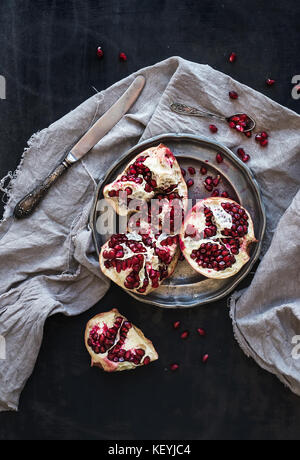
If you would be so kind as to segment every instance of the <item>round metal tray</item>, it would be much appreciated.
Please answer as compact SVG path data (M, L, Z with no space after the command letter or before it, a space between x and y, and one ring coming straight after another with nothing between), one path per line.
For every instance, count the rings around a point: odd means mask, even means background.
M172 276L168 279L157 289L152 291L146 296L138 295L126 290L131 296L142 302L165 308L188 308L219 300L230 293L245 277L250 271L259 256L266 223L265 213L258 185L250 169L233 154L226 146L203 137L186 134L176 134L170 133L154 137L138 144L126 153L110 168L102 181L98 185L90 217L90 225L92 229L96 249L99 255L101 247L108 238L98 233L96 223L100 213L97 209L98 200L103 199L103 187L114 180L134 157L147 148L163 143L168 146L175 155L180 165L187 170L187 166L194 166L197 172L193 177L195 184L189 190L189 198L198 199L210 196L203 186L205 176L201 175L199 170L203 165L207 167L209 175L215 176L220 173L222 179L218 187L220 191L226 190L231 198L240 203L248 210L252 217L256 236L258 243L251 246L251 259L235 276L222 280L215 280L206 278L194 271L186 261L179 261L175 271ZM224 160L220 165L216 161L216 152L221 152ZM187 171L186 179L190 176Z

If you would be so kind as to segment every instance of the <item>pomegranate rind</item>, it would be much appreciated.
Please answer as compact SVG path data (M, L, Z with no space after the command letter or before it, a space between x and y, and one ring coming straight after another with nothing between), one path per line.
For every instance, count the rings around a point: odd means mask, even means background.
M171 186L176 185L175 192L176 190L182 201L183 211L186 212L188 201L188 190L180 167L175 157L169 148L162 144L157 145L142 152L130 161L122 173L118 175L115 181L105 186L103 192L104 197L108 203L112 206L116 213L122 216L125 216L135 211L128 211L127 206L123 207L119 205L119 201L117 197L110 197L108 192L115 191L124 191L128 187L132 189L132 193L128 198L133 199L144 200L148 202L159 192L159 193ZM126 176L130 168L138 158L148 156L144 162L152 174L152 178L156 181L157 185L152 192L147 192L144 188L146 184L144 179L141 185L131 180L121 181L122 176Z
M219 197L211 197L198 201L197 203L189 212L182 227L180 235L180 244L181 250L185 258L195 271L208 278L217 279L225 279L233 276L238 273L241 269L250 259L249 250L252 243L257 242L254 232L253 221L248 211L242 206L231 199ZM198 264L191 256L192 251L198 249L202 243L207 243L218 244L218 237L206 238L201 238L187 236L186 233L187 226L191 225L201 234L205 227L205 219L203 211L205 207L212 208L216 206L221 206L221 203L230 203L234 205L237 205L245 211L248 217L248 233L239 239L240 245L239 254L235 254L236 261L231 267L218 271L200 266ZM220 237L225 239L225 236Z
M105 266L105 259L103 255L105 251L109 251L109 239L102 247L100 252L99 259L100 267L104 275L111 279L115 283L124 289L128 291L133 292L140 295L148 295L152 291L159 288L153 287L150 278L149 283L145 291L146 292L137 292L142 286L142 281L140 286L134 289L127 289L124 283L125 283L126 278L132 270L132 268L128 268L118 273L116 269L112 267L107 269ZM159 287L163 282L164 280L170 277L173 273L177 265L180 254L180 249L178 244L174 244L168 247L172 256L172 260L166 268L167 272L167 276L163 278L163 280L159 281ZM145 265L143 266L154 268L156 269L160 264L159 259L152 248L144 246L148 252L142 253L145 258ZM134 234L136 238L136 231L131 233L127 233L129 240ZM149 271L147 267L147 272L149 276Z
M98 314L89 321L86 326L84 338L86 348L91 357L91 367L98 367L102 369L106 372L116 372L134 369L143 366L143 361L145 357L149 357L151 363L159 358L159 357L151 341L145 337L141 330L131 323L133 327L129 330L124 347L127 350L132 349L143 349L145 352L144 356L140 364L136 364L127 361L114 363L107 358L109 351L114 347L117 342L118 338L116 340L114 344L106 353L100 354L95 353L88 343L90 333L94 326L100 326L104 323L110 327L112 326L117 317L122 317L123 321L128 321L126 317L121 314L118 310L114 308L110 311Z

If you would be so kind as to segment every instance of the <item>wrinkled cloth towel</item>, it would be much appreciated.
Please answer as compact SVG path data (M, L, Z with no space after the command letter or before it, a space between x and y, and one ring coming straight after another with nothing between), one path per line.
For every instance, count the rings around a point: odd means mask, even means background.
M242 145L251 153L251 168L260 184L267 213L267 231L262 254L268 250L251 286L245 292L236 294L231 298L231 312L235 334L243 349L263 367L273 372L295 392L300 394L300 360L292 358L292 338L300 333L299 268L299 194L299 160L300 116L206 65L199 65L174 56L162 62L139 71L91 98L48 128L34 135L30 140L19 167L10 185L9 198L0 227L0 345L3 353L3 336L6 344L6 360L0 355L0 411L17 409L20 394L33 369L42 339L44 322L48 316L59 312L69 315L78 314L88 309L101 299L109 288L109 282L100 271L87 222L97 182L118 157L138 142L162 133L182 132L208 136L209 120L176 116L169 109L170 102L179 101L222 114L224 107L228 107L228 90L236 90L241 96L235 103L235 112L247 111L255 115L258 130L266 129L271 134L269 147L265 149L221 123L214 139L233 149ZM51 190L36 212L28 220L16 221L13 217L13 210L16 203L43 178L86 131L124 92L138 74L145 75L147 82L142 94L129 112L95 147L85 158L68 171Z

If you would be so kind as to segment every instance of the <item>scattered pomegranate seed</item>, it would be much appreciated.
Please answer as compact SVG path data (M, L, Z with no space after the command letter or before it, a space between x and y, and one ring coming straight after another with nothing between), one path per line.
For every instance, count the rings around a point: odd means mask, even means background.
M238 155L241 157L243 157L245 154L245 152L243 148L239 148L237 151Z
M200 171L202 175L206 175L207 173L207 168L203 166L204 167L201 167Z
M209 355L207 354L205 354L202 359L202 362L205 363L208 361Z
M250 131L246 131L248 132L244 132L244 135L249 138L252 137L252 132Z
M237 57L236 53L234 52L233 51L230 55L229 60L231 63L235 62L235 61Z
M178 329L180 326L181 322L179 321L175 321L173 324L174 329Z
M198 328L197 331L200 336L205 336L206 335L206 331L204 329L200 328Z
M221 194L221 197L228 198L229 196L228 192L227 191L223 191Z
M126 60L127 62L127 55L123 52L122 51L119 55L120 60L125 62Z
M102 48L99 46L97 49L97 56L101 59L102 58L104 54Z
M179 366L177 363L175 363L170 366L171 371L175 371L178 370Z
M216 178L213 179L213 184L216 188L220 182L221 178L221 176L219 175L217 175Z
M147 355L144 359L143 364L146 365L150 364L150 359Z
M189 335L189 332L188 331L184 331L181 335L181 339L187 339Z
M218 129L215 125L211 124L210 126L209 124L209 128L212 133L216 133L218 130Z
M216 189L212 192L211 196L214 197L218 197L219 195L219 191L220 190Z
M192 175L194 175L196 172L194 167L188 167L188 172Z
M183 168L181 168L181 172L183 176L183 178L186 174L186 170Z
M245 163L247 163L250 159L250 155L246 154L242 157L242 161Z
M229 93L229 97L232 99L237 99L239 97L237 92L233 91L230 91Z
M262 138L263 139L267 139L269 136L267 132L264 131L260 133L260 134Z
M268 144L268 139L263 139L260 143L260 144L262 147L266 147Z
M223 161L223 157L221 153L217 153L216 158L217 163L222 163Z
M266 83L268 86L272 86L275 82L275 80L273 79L268 78L266 81Z
M188 188L192 187L194 184L194 183L193 179L189 179L186 183Z

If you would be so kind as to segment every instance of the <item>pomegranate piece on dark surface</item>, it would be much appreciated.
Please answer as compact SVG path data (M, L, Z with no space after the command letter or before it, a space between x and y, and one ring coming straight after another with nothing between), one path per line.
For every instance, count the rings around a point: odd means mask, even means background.
M99 367L108 372L113 372L134 369L139 366L146 365L153 361L157 360L158 356L152 342L145 337L141 330L128 321L117 309L112 309L111 311L99 314L90 320L86 326L85 337L85 345L91 357L91 365Z
M189 188L193 186L194 184L194 180L193 179L189 179L186 183L187 187Z
M276 80L268 78L267 80L266 78L266 83L269 87L270 86L274 85L275 81Z
M232 52L229 57L229 61L230 63L234 63L235 62L237 58L237 54L234 52Z

